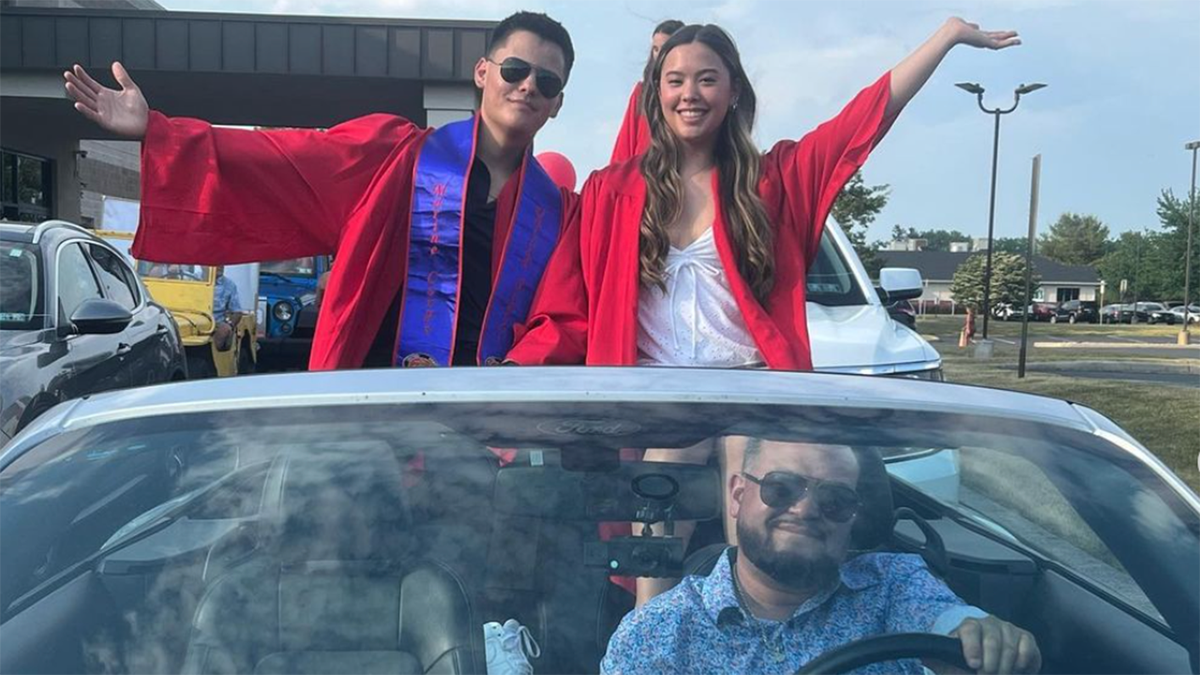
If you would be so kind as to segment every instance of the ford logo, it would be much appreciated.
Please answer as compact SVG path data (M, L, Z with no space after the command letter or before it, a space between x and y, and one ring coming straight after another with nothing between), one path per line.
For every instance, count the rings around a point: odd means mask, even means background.
M537 425L538 430L547 433L559 435L591 435L614 436L631 434L640 431L642 427L637 423L620 420L605 420L565 420L541 423Z

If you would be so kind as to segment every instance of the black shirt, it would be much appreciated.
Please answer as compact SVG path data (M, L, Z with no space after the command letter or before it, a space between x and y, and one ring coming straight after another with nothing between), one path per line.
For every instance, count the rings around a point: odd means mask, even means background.
M477 352L482 325L492 289L491 268L493 238L497 203L488 200L490 188L490 174L483 162L476 158L472 165L467 187L466 209L460 254L462 258L462 273L457 326L452 363L456 365L477 365ZM403 291L403 286L391 303L364 362L364 367L392 367Z

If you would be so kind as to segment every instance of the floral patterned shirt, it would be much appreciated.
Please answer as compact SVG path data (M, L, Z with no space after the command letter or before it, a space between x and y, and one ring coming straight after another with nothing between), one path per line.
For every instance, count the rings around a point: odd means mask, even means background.
M726 673L791 674L817 656L853 641L882 634L912 632L948 634L966 618L987 616L982 610L965 604L941 581L934 577L918 555L883 553L864 554L844 562L840 569L840 584L807 600L787 621L776 622L749 617L741 610L732 582L730 556L727 551L707 577L687 576L679 585L626 616L611 639L600 669L606 675L636 675L664 673ZM875 664L856 671L860 673L921 673L923 669L917 660Z

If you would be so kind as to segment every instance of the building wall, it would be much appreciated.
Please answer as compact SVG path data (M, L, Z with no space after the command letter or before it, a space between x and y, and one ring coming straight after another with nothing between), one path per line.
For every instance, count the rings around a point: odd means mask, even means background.
M1078 299L1086 301L1097 301L1099 292L1097 284L1043 284L1034 290L1034 300L1055 302L1060 288L1075 288L1079 290ZM947 281L930 281L926 280L925 290L921 297L914 301L914 304L924 304L953 303L953 296L950 291L951 283Z
M105 195L137 200L140 194L139 172L141 143L134 141L105 141L81 140L79 148L83 154L78 160L78 168L80 188L80 210L82 223L91 226L98 226L103 207L101 198Z

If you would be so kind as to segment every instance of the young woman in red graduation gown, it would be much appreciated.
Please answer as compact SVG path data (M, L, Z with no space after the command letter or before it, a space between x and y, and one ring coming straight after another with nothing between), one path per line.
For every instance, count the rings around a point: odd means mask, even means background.
M611 164L617 164L639 155L646 150L650 142L650 130L641 109L642 80L633 87L614 146L610 161ZM676 20L666 20L657 24L652 34L651 50L643 72L643 80L647 78L654 65L660 50L670 36L684 26L683 22Z
M750 138L758 102L731 38L717 26L687 26L668 39L643 86L642 109L651 130L651 144L643 156L594 173L583 187L575 241L564 241L550 262L526 326L519 327L509 361L522 364L659 365L809 370L812 366L805 305L805 274L815 256L829 210L844 184L865 161L905 105L926 82L946 54L958 44L997 50L1020 43L1014 31L981 31L978 26L952 17L915 51L856 96L840 113L797 141L784 140L762 155ZM648 450L647 460L706 462L714 454L712 443L687 450ZM742 460L734 442L720 454L723 467L739 468ZM664 585L639 580L639 605Z

